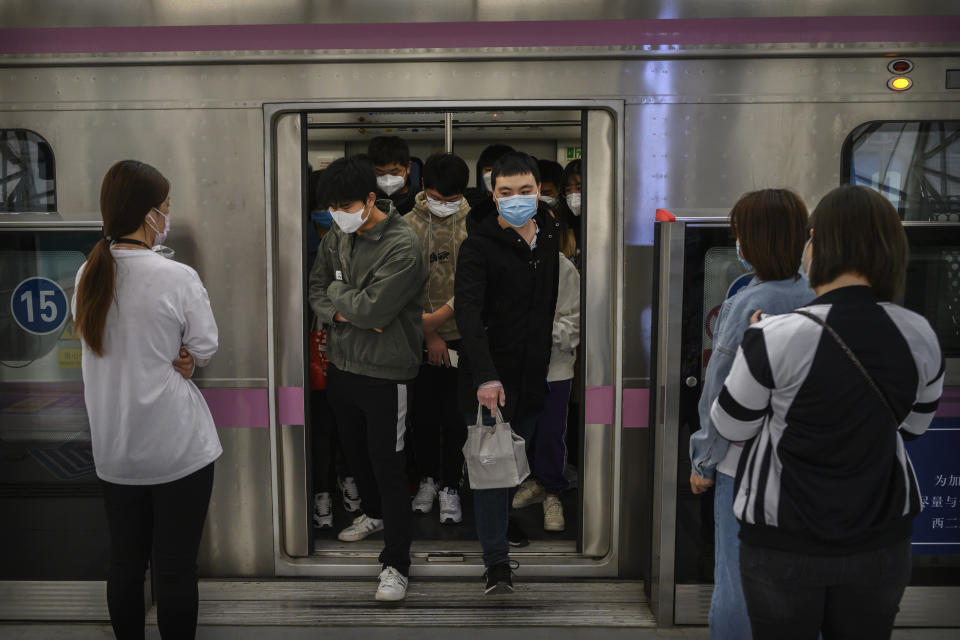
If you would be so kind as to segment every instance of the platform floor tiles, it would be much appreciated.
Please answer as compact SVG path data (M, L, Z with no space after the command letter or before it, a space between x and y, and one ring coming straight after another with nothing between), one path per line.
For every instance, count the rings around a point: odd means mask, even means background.
M411 584L405 604L385 605L374 601L375 579L352 581L271 581L267 582L221 581L201 582L200 627L197 638L213 640L253 640L334 638L338 640L425 640L435 638L452 638L456 640L642 640L651 639L704 640L710 636L705 627L656 628L640 581L519 582L513 596L483 597L479 581L462 582L417 580ZM0 624L0 640L105 640L113 637L109 625L101 623ZM902 629L892 635L896 640L944 640L960 637L960 630ZM155 608L148 612L147 639L158 640Z
M311 640L324 639L347 640L440 640L449 638L455 640L707 640L710 634L705 627L694 627L663 629L520 627L466 628L433 627L428 629L371 627L318 627L232 626L200 626L197 636L197 640ZM110 640L114 637L108 624L68 624L5 625L0 622L0 640ZM960 635L960 629L898 629L893 632L892 640L956 640ZM159 632L155 626L147 626L146 640L160 640Z

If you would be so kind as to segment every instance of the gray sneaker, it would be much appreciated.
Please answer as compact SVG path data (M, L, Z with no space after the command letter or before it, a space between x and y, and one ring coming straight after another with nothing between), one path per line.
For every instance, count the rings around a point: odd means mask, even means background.
M375 598L379 601L393 602L403 600L405 597L408 584L408 578L404 576L395 568L388 566L383 569L379 576L379 584Z
M462 520L462 511L460 497L457 490L449 487L444 489L439 493L440 513L440 524L453 523L460 523Z
M362 540L374 533L383 530L383 520L370 518L364 514L362 514L354 519L353 523L341 531L338 535L338 540L346 542L354 542Z
M547 496L543 504L544 522L544 531L561 532L565 530L565 523L563 507L559 497L555 496Z

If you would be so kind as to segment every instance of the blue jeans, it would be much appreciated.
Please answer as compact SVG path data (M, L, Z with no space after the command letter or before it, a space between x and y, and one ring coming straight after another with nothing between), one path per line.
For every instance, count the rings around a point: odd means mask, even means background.
M487 568L509 561L509 545L507 537L509 512L516 487L511 488L485 489L473 490L475 514L478 538L481 545L484 564ZM536 417L517 423L511 423L512 430L525 439L528 446L536 424ZM467 424L471 425L476 423L476 414L466 417ZM484 424L493 424L489 421L484 409Z
M733 498L734 478L718 471L716 477L714 504L715 530L715 558L714 587L709 614L710 639L723 640L751 639L751 628L742 586L739 559L740 546L738 537L739 525L733 511Z

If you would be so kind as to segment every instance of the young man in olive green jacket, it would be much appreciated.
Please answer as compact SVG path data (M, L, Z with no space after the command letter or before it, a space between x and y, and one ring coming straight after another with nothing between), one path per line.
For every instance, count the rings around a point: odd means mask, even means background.
M380 557L383 568L376 596L377 600L402 600L405 596L410 563L409 550L413 533L404 453L409 386L419 371L422 348L422 292L427 279L427 270L416 234L400 216L390 200L376 200L376 180L373 167L364 155L335 160L324 172L317 186L319 204L329 209L336 224L321 242L309 279L309 303L316 314L328 327L328 360L327 389L347 463L356 476L364 513L338 535L341 541L357 541L383 529L385 545Z

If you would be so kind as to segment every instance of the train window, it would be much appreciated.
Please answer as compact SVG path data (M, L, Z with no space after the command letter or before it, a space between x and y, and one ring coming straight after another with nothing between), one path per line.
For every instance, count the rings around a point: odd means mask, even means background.
M90 441L89 425L83 399L80 342L74 330L69 306L73 293L76 272L101 235L99 230L5 228L0 233L0 513L4 513L4 526L0 528L0 574L7 580L101 580L107 560L106 529Z
M892 202L904 220L960 222L960 121L876 121L862 124L851 133L844 143L842 153L842 172L845 183L867 186L878 190Z
M37 133L23 129L0 129L0 213L29 212L56 212L55 167L53 151L49 143Z

